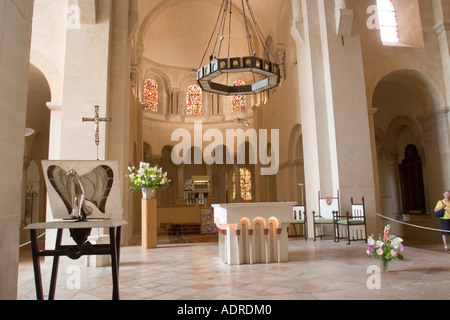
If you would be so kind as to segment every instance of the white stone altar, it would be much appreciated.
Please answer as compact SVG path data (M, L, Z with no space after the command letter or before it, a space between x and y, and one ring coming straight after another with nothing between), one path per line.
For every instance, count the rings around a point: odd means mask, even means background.
M294 202L278 202L276 203L245 203L213 204L214 212L214 221L217 226L219 234L219 253L220 257L225 263L233 265L263 263L279 263L288 261L288 229L293 220L293 206L297 204Z

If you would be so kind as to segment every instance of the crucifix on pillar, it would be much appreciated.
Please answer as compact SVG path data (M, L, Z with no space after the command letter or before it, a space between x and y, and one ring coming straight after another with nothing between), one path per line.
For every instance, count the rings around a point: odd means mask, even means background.
M83 117L82 120L84 122L94 122L95 124L95 143L97 147L97 160L99 160L99 157L98 150L100 142L99 131L99 123L102 122L111 122L111 118L100 118L99 115L99 106L95 106L95 117L93 118L87 118Z

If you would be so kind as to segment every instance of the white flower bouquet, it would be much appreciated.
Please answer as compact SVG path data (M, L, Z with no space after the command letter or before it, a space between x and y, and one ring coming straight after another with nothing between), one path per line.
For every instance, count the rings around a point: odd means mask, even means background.
M147 163L141 162L138 170L135 166L128 167L129 175L126 175L129 179L131 183L130 189L135 191L140 190L145 188L156 189L163 189L169 186L170 181L167 177L167 172L163 172L161 167L157 166L151 166Z

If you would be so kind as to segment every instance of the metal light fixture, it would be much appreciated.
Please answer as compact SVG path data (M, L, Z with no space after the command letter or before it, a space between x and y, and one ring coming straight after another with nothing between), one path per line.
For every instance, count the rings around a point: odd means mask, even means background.
M233 0L223 0L220 14L209 43L202 59L201 66L216 33L216 38L215 45L210 56L210 62L197 70L197 81L201 88L205 91L222 95L245 95L256 94L273 88L279 85L280 81L280 69L266 41L257 23L252 9L249 0L245 1L253 24L264 49L266 57L266 59L256 57L256 55L253 51L244 0L241 0L242 6L242 12L249 50L249 55L242 57L220 57L220 51L224 37L227 14L229 11L229 29L231 34L231 20ZM254 83L240 86L237 86L215 82L217 78L224 74L228 76L231 73L242 73L249 72L253 73ZM229 41L228 53L230 52L230 41ZM220 47L216 50L218 44Z
M235 119L234 117L233 122L241 124L243 124L248 127L249 127L250 123L250 121L246 119L236 118Z
M25 137L27 137L32 136L35 132L35 130L30 128L25 128Z

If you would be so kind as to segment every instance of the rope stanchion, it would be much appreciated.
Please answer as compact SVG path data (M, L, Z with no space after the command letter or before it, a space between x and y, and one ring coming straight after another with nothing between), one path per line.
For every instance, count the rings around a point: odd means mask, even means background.
M385 219L401 224L417 228L431 231L442 232L448 232L448 230L444 230L440 229L426 227L412 224L401 221L388 217L382 215L378 213L377 214L378 216Z

